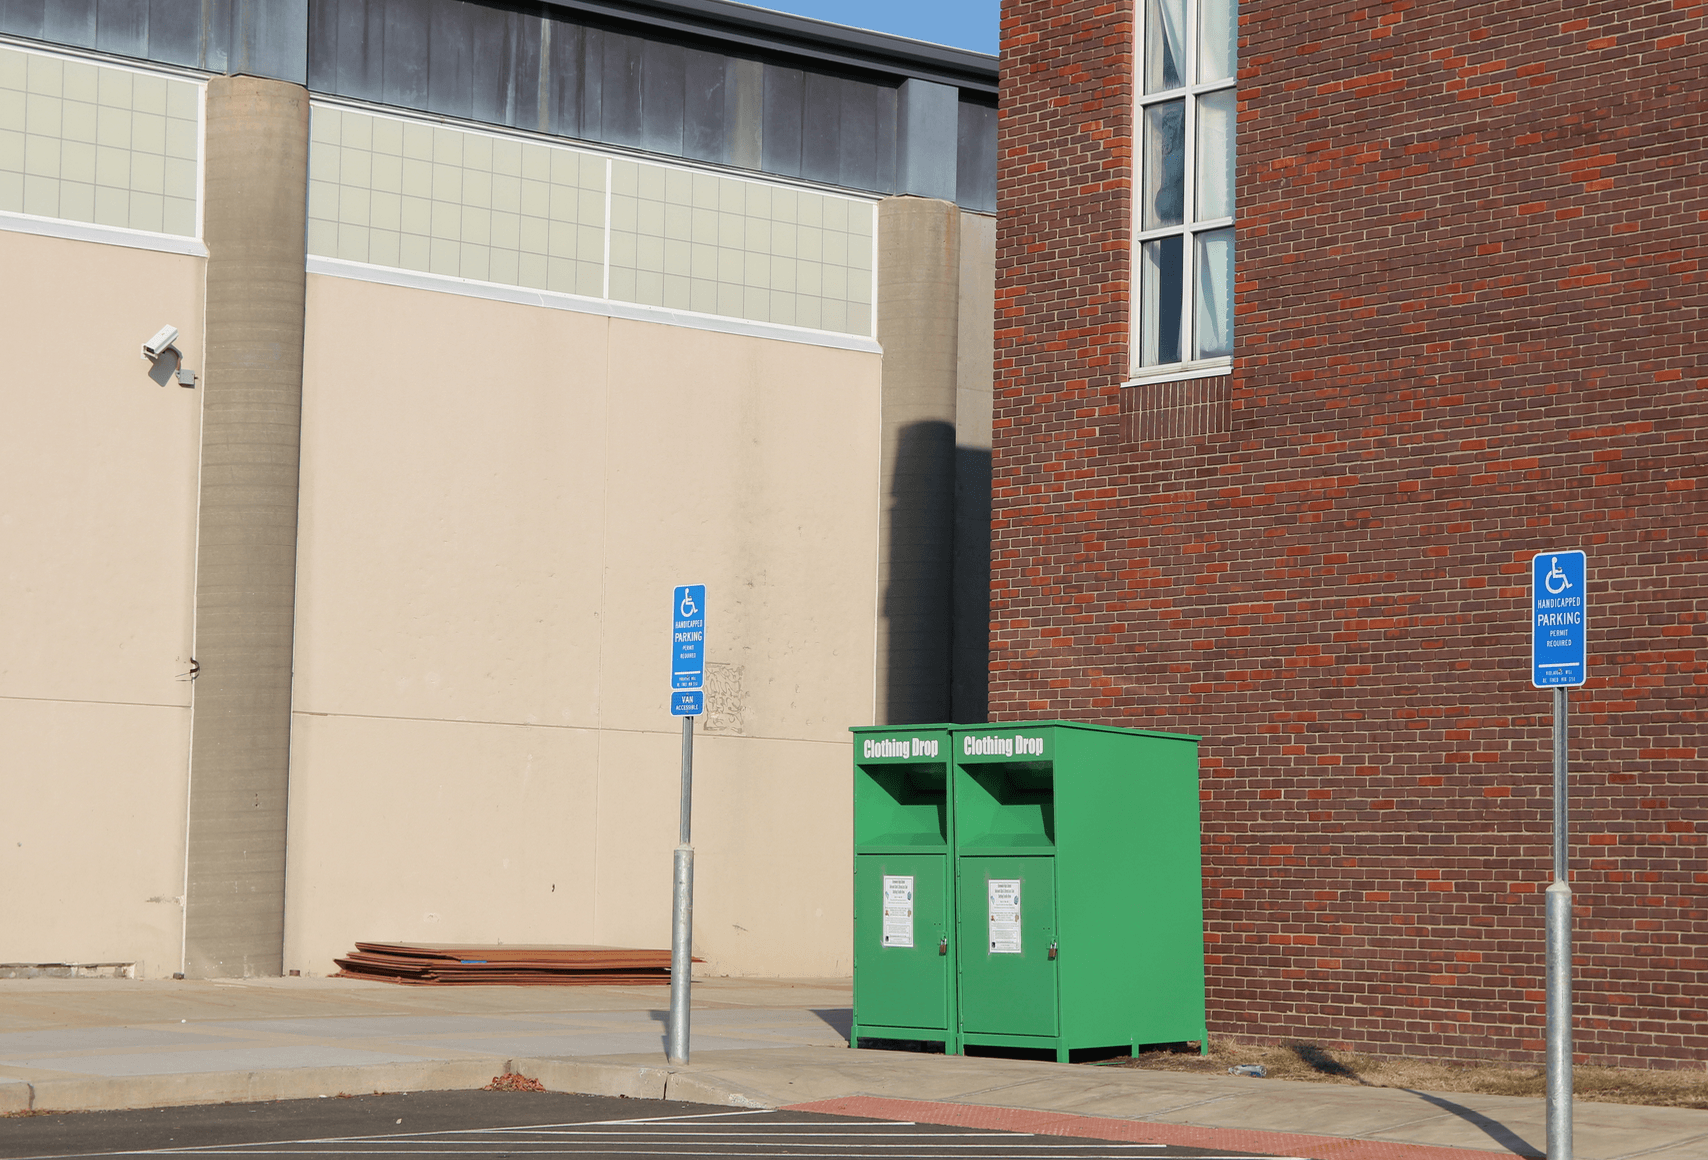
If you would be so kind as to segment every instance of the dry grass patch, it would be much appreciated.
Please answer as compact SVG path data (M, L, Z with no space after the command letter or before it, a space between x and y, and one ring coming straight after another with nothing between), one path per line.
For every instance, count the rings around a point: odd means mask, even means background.
M1229 1067L1245 1064L1261 1064L1270 1078L1443 1092L1459 1092L1540 1097L1545 1094L1545 1069L1539 1066L1463 1063L1402 1057L1378 1057L1298 1042L1269 1047L1237 1044L1213 1038L1209 1057L1187 1052L1153 1051L1139 1056L1108 1061L1104 1065L1227 1075ZM1708 1109L1708 1075L1703 1072L1579 1066L1573 1069L1575 1098L1591 1101ZM1242 1077L1228 1076L1230 1082L1262 1082Z

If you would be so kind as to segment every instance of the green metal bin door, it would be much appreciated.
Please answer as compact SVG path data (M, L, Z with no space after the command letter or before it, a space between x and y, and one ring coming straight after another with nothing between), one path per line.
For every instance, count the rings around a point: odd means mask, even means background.
M1049 954L1056 938L1054 860L1048 857L963 856L959 864L959 940L961 1029L964 1033L1053 1036L1058 1033L1057 970Z
M949 1027L949 962L942 940L948 934L947 903L948 858L946 854L888 855L856 855L855 890L855 1016L858 1024L946 1031Z

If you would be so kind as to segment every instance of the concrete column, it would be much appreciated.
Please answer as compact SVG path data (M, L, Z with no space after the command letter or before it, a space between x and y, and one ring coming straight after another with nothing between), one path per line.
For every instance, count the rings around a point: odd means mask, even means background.
M989 642L995 261L995 218L991 215L961 211L957 408L956 413L956 494L952 668L952 717L959 723L981 723L988 719Z
M193 694L184 971L196 977L281 975L304 322L309 97L299 85L245 76L211 79L207 94L204 235L208 249L202 432L195 607L195 654L201 670Z
M901 724L948 720L951 712L956 456L957 349L959 325L960 211L951 201L893 196L879 205L878 339L884 350L882 398L883 433L881 475L888 489L881 518L879 560L881 597L877 663L879 723Z

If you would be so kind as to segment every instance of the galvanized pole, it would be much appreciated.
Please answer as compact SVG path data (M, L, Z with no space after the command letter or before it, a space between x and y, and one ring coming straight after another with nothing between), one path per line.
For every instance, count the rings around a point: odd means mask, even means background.
M1572 1102L1573 1096L1571 978L1571 892L1568 880L1567 832L1567 728L1568 688L1555 687L1553 724L1553 879L1546 891L1546 1150L1548 1160L1572 1160Z
M682 720L680 830L679 845L674 849L672 947L670 1005L667 1027L667 1054L670 1064L687 1064L689 1060L691 940L692 931L693 851L691 844L691 816L693 716L684 716Z
M1568 727L1567 719L1569 690L1567 686L1559 686L1554 689L1553 734L1553 880L1558 883L1568 883L1568 814L1567 763Z

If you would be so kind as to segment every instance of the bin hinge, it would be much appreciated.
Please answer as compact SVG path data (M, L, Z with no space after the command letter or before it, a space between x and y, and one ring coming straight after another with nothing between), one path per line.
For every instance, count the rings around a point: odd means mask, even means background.
M948 941L946 936L944 936L940 939L939 948L939 956L947 956Z
M1058 945L1056 941L1052 941L1049 946L1047 956L1049 960L1056 960L1058 955Z

